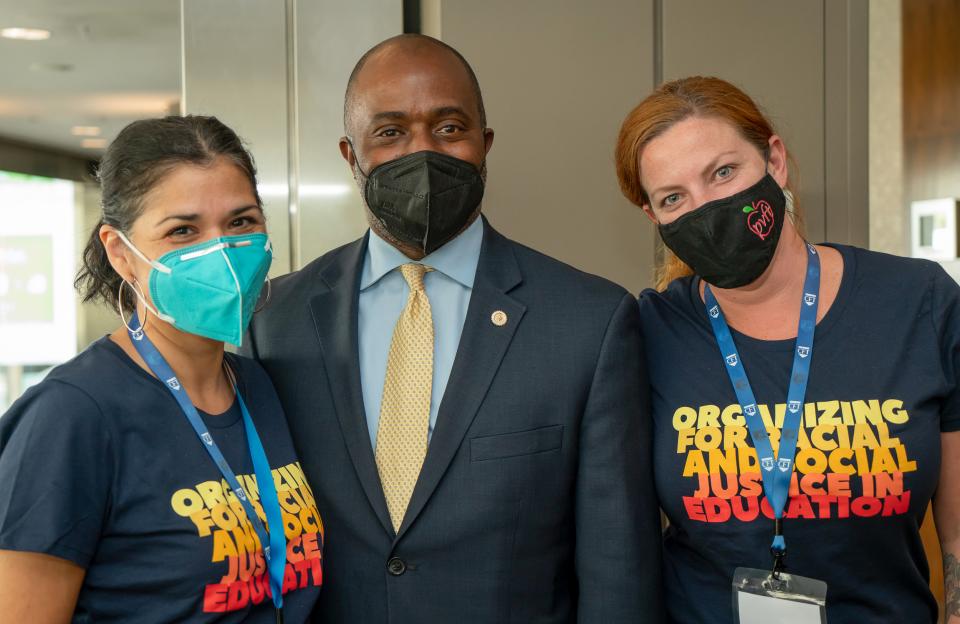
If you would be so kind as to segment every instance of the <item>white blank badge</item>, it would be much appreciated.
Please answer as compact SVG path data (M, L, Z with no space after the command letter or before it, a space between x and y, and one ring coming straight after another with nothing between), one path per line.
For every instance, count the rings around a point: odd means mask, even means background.
M738 591L739 615L739 624L821 624L820 607L815 604L805 603Z
M768 570L745 568L736 568L732 587L734 595L733 600L734 620L740 624L824 624L826 620L826 600L827 586L823 581L791 574L781 571L775 576Z

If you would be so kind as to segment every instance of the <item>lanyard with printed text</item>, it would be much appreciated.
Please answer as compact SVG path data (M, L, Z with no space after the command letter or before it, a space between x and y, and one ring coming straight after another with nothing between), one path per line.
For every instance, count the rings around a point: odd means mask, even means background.
M262 507L270 528L269 532L254 509L247 493L242 487L199 414L179 382L173 370L143 331L135 312L130 322L141 329L128 332L134 346L154 374L164 383L178 403L194 430L236 497L240 502L260 541L267 564L272 599L277 611L278 621L282 621L282 588L286 564L286 541L278 495L262 443L240 393L234 382L234 391L242 414L248 446L254 469Z
M775 458L766 427L758 412L756 400L729 328L709 285L705 283L704 301L714 334L752 439L760 464L764 493L775 514L775 534L771 548L778 566L786 549L782 528L782 516L788 497L809 374L817 315L820 280L820 264L817 252L812 245L807 244L808 258L796 343L787 399L787 408L781 432L778 453Z

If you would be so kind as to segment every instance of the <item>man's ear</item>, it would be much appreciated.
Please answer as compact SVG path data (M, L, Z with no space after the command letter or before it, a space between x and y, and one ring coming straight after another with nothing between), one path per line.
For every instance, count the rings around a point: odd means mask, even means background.
M486 128L483 130L485 149L485 155L488 154L493 144L494 136L494 130L491 128Z
M356 162L356 158L350 139L346 136L342 136L339 140L339 147L342 157L348 164L352 170L354 167Z

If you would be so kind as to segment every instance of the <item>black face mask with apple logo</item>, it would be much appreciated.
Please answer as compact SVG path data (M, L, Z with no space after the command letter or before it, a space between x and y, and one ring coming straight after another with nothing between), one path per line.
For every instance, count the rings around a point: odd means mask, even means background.
M664 244L706 282L718 288L736 288L749 284L758 278L768 267L775 252L782 231L786 202L784 191L768 172L758 183L730 197L709 202L668 224L661 224L658 228Z

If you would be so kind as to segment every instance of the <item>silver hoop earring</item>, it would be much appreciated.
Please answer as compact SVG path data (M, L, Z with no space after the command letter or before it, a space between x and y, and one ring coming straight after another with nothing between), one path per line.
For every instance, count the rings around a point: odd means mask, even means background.
M268 277L265 281L267 289L267 293L264 299L262 305L255 306L254 314L259 312L266 307L269 302L272 293L271 286L271 281Z
M140 326L135 329L130 326L123 312L122 297L122 293L124 285L129 286L133 291L134 287L124 279L122 279L118 289L117 304L118 313L124 326L135 340L140 340L143 338L148 316L146 309L144 316L140 321ZM135 303L135 311L136 309L136 301Z

